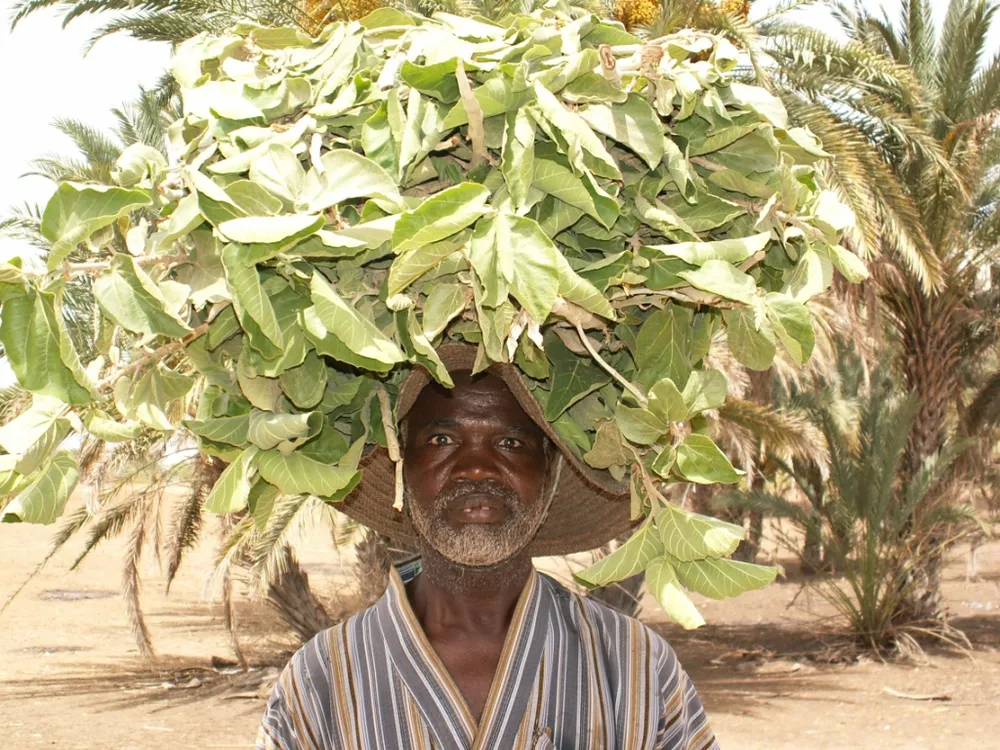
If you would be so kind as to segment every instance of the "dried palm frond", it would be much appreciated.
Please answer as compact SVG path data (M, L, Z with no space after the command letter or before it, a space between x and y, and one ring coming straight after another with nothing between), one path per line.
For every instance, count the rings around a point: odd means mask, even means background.
M804 411L770 406L749 401L731 399L719 408L719 416L723 421L740 427L752 434L764 444L765 451L786 460L797 459L814 463L826 470L828 462L828 456L822 432L810 420Z
M126 605L126 613L131 630L141 653L145 658L152 660L155 656L149 631L142 611L140 599L141 583L139 567L147 534L147 518L145 514L149 512L156 500L156 493L145 493L136 508L138 516L133 523L127 544L122 569L122 595Z
M172 522L171 532L167 542L167 565L165 586L167 594L180 566L185 551L193 547L199 539L202 528L202 507L207 492L199 488L193 488L190 492L186 493L177 505Z

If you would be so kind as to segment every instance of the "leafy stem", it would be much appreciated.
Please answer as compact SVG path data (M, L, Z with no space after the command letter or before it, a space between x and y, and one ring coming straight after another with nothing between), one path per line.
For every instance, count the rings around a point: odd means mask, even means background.
M593 346L586 334L580 322L575 322L575 328L582 343L594 360L629 392L633 395L644 408L648 406L648 400L644 394L640 391L614 368L602 358Z

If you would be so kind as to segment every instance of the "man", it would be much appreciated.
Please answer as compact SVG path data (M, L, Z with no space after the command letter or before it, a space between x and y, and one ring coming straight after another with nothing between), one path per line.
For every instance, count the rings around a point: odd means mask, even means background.
M392 511L393 466L383 450L366 457L363 482L345 503L343 511L399 541L415 544L421 552L422 572L406 585L394 570L386 594L374 606L314 638L293 657L270 696L258 737L257 750L305 748L439 750L569 750L718 749L699 698L668 643L639 622L571 591L533 570L531 555L567 553L597 547L629 527L627 494L607 476L584 465L546 421L526 382L512 365L496 365L474 378L475 349L451 344L438 352L456 383L451 391L433 383L418 369L403 383L398 400L405 491L403 514Z

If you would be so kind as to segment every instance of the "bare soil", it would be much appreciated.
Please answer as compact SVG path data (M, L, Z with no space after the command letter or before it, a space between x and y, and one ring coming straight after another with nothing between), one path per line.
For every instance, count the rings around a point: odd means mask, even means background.
M71 543L29 580L48 550L53 528L0 525L0 605L28 580L0 620L0 746L14 750L43 746L73 749L144 750L155 748L251 748L267 689L294 643L268 608L245 600L239 606L241 642L252 668L248 674L235 667L219 604L210 598L211 543L207 543L189 556L167 596L154 560L145 565L142 601L158 656L152 665L140 656L128 626L120 591L122 543L100 547L75 571L68 570L82 542ZM966 583L964 550L958 550L948 566L944 589L953 624L965 632L975 646L970 653L925 643L926 659L890 664L869 656L845 661L851 650L817 596L804 594L796 577L728 602L697 600L710 625L692 633L683 632L648 606L644 618L668 637L700 690L723 749L886 748L917 750L1000 747L1000 542L980 549L981 582ZM300 552L305 569L334 611L349 604L351 563L318 542ZM549 563L554 574L565 573L565 563Z

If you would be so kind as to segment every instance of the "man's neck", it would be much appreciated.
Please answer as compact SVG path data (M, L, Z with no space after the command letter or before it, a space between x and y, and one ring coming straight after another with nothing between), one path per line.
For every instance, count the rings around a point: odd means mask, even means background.
M482 570L455 565L430 549L422 551L423 572L407 587L408 598L418 620L427 634L433 639L435 635L457 632L484 635L506 634L519 597L527 584L532 571L531 556L525 553L500 565Z

